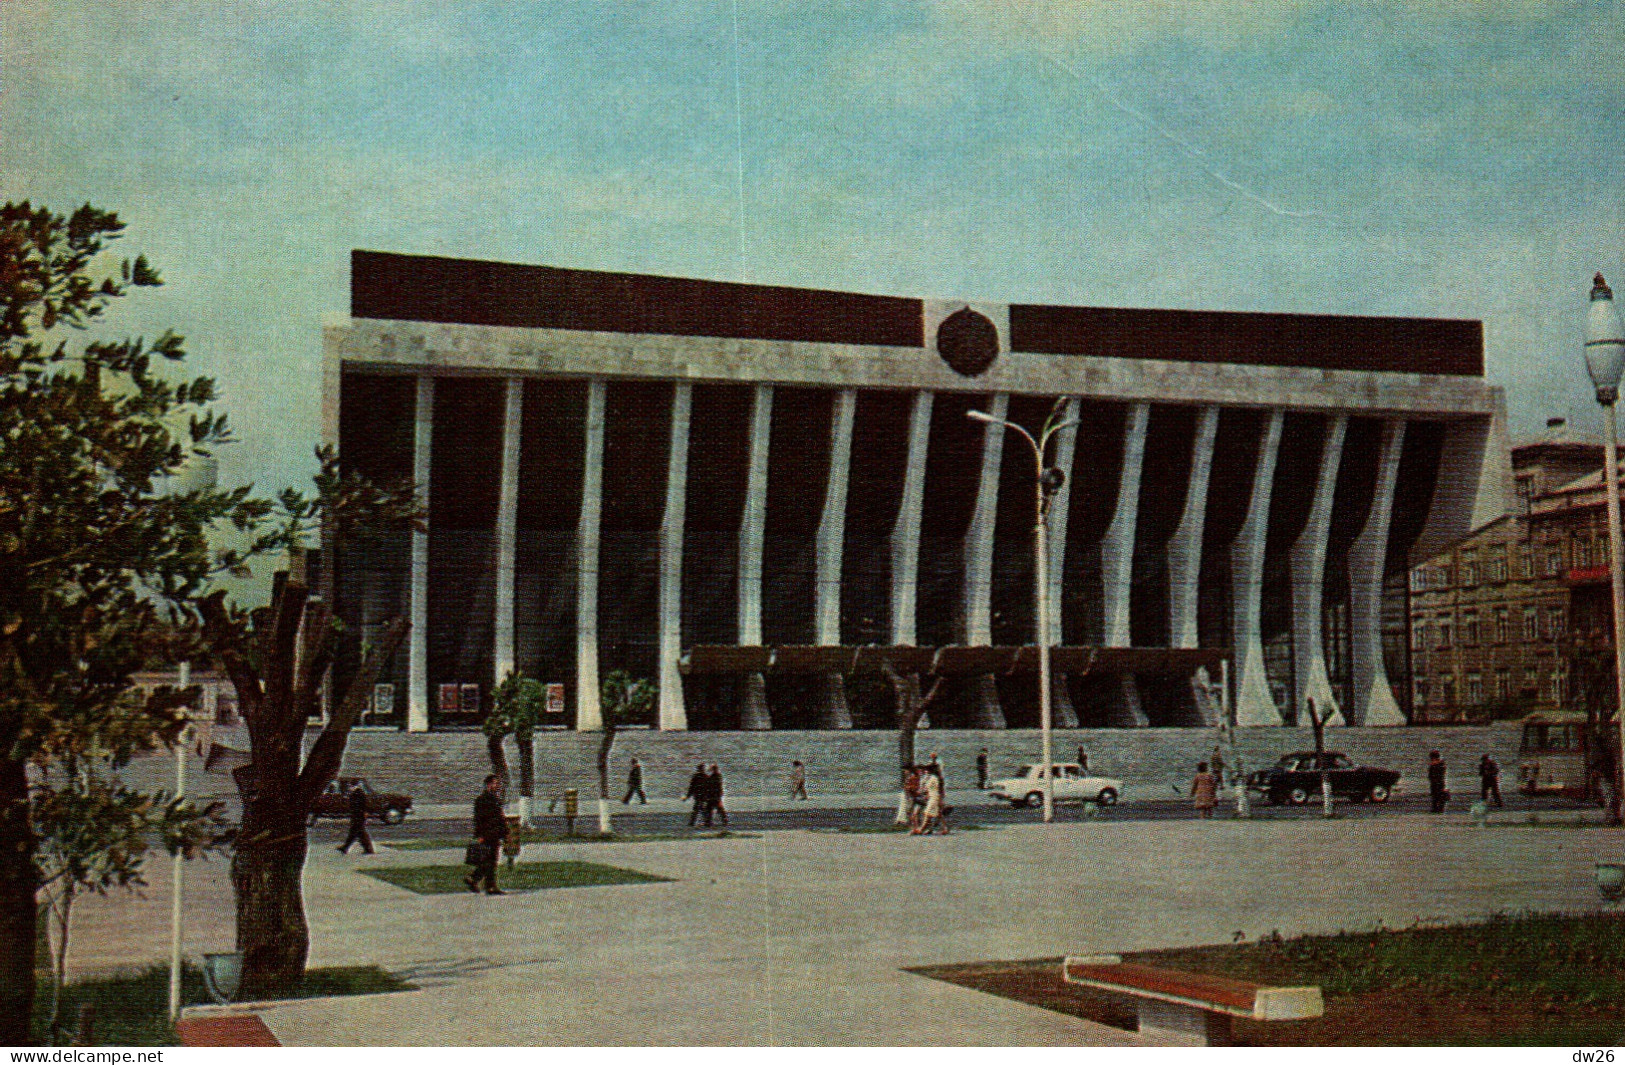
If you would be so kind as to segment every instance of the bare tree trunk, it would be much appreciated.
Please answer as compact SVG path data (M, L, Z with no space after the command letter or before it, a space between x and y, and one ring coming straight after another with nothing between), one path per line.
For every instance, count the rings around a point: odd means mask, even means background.
M36 893L38 884L34 858L37 843L31 824L25 763L9 758L0 758L0 1045L28 1046L34 998L37 924Z
M519 756L519 794L527 799L533 798L534 782L534 755L533 736L529 733L516 733L515 738Z
M505 736L501 734L487 735L487 750L493 773L500 777L504 793L507 792L510 782L510 774L504 751Z
M600 795L598 803L599 827L601 835L610 835L613 829L610 809L609 770L609 758L616 734L616 725L612 716L606 714L601 741L597 756L597 766Z
M919 723L938 696L942 685L942 677L935 678L929 692L922 697L919 675L911 673L906 676L898 673L890 663L886 662L883 669L892 683L896 699L896 718L898 730L899 774L899 822L906 820L907 795L903 788L909 769L915 762L915 737Z
M302 978L309 949L309 928L303 907L302 876L308 845L302 820L278 833L263 832L245 846L241 841L232 860L231 873L236 900L237 950L243 954L243 974L239 997L250 1000L276 997L292 989Z

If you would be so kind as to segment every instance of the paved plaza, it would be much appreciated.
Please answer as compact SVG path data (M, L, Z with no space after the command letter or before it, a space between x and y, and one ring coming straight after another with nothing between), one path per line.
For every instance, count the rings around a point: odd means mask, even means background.
M315 966L374 964L411 978L420 991L275 1004L261 1014L284 1045L411 1044L901 1044L905 1045L1134 1044L1132 1034L907 973L910 966L1225 942L1279 931L1284 935L1470 918L1504 910L1593 910L1592 861L1625 854L1625 832L1572 826L1573 813L1528 826L1520 813L1484 828L1456 815L1321 820L1307 813L1299 819L1241 822L1180 820L1025 823L944 837L790 830L722 840L531 845L523 859L601 862L671 878L671 883L553 890L491 898L464 894L419 896L355 872L358 868L459 862L460 850L339 855L315 833L305 880ZM83 971L167 957L168 862L155 863L146 900L90 900L76 926L75 961ZM188 865L188 954L232 946L231 896L224 859Z

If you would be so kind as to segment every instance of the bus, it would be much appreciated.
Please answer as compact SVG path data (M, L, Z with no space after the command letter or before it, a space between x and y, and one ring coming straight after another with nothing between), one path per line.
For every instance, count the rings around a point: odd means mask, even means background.
M1560 797L1607 807L1612 794L1614 757L1618 733L1611 724L1593 725L1584 713L1571 711L1534 712L1523 719L1518 774L1518 790L1525 795Z

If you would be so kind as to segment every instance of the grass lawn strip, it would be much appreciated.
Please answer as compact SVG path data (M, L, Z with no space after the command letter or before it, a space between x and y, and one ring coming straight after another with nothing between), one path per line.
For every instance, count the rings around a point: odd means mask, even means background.
M522 862L510 867L499 863L497 878L499 887L506 892L523 892L561 888L670 882L668 878L603 864L572 861L554 862ZM471 871L467 865L427 865L421 866L366 868L358 872L421 895L453 894L467 892L466 879Z
M1124 954L1126 960L1280 986L1318 985L1326 995L1326 1016L1315 1020L1267 1024L1237 1019L1234 1034L1241 1045L1315 1046L1320 1045L1617 1045L1625 1035L1625 916L1597 914L1583 916L1525 915L1472 924L1266 940L1256 943ZM921 968L914 972L1130 1030L1134 1029L1134 1006L1127 998L1063 983L1059 958Z
M674 832L638 834L568 834L535 829L525 830L520 840L524 845L537 844L629 843L730 839L757 839L757 834L725 831L700 833L692 832ZM383 845L397 850L414 851L464 849L470 840L467 836L455 837L431 837L393 841L383 841Z
M76 1024L80 1006L88 1003L94 1010L93 1028L94 1046L176 1046L179 1040L168 1018L168 967L154 966L134 975L73 982L65 988L60 1020L71 1031ZM308 969L301 983L278 996L289 999L369 994L416 990L416 986L372 965ZM188 965L182 969L182 1005L212 1004L200 970ZM50 993L48 975L38 981L33 1035L36 1043L47 1043L45 1030Z

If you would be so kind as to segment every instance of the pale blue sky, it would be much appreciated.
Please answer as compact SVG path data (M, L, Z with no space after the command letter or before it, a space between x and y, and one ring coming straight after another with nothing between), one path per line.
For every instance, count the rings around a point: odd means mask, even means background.
M226 476L271 487L303 479L320 421L320 321L345 309L351 247L900 294L1079 304L1483 318L1490 379L1506 386L1515 435L1534 434L1551 413L1599 429L1577 354L1591 271L1625 279L1625 8L1613 3L1201 0L1124 4L738 0L738 116L732 0L669 3L46 3L11 0L0 8L0 195L68 207L90 199L132 223L127 248L153 257L170 283L113 320L134 330L172 326L187 335L196 366L220 377L242 443L223 458Z

